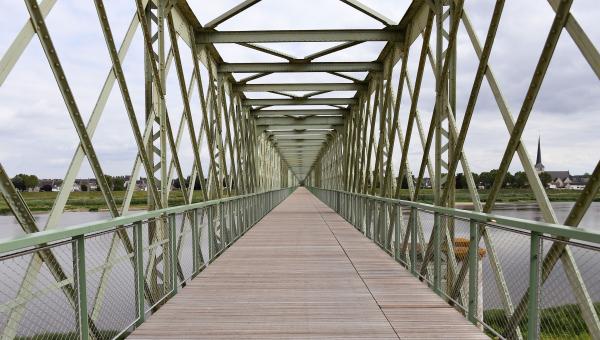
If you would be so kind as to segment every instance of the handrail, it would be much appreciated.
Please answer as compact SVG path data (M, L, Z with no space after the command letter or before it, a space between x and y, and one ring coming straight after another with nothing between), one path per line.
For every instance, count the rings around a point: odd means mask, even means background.
M511 227L539 233L547 234L552 236L573 239L600 244L600 232L595 231L581 227L573 227L560 224L549 223L487 213L471 211L462 209L436 206L431 204L406 200L375 196L366 194L356 193L333 189L313 188L315 189L343 193L378 201L398 204L422 210L465 219L473 220L477 222L486 223L502 224Z
M8 313L8 321L0 325L0 334L4 339L29 334L23 327L37 314L46 312L42 309L28 310L31 301L42 301L46 306L46 299L65 298L68 303L61 307L76 316L75 330L59 323L38 325L32 329L33 334L44 335L54 333L81 339L122 338L146 320L146 315L155 311L241 237L263 217L294 191L295 187L284 188L140 213L58 229L48 230L0 240L0 273L2 278L0 288L10 298L0 301L0 311ZM110 311L116 318L102 330L97 324L105 297L116 285L135 293L130 301L117 301ZM21 286L14 286L13 277L28 277ZM135 309L135 315L118 315L118 310ZM48 271L39 271L44 263ZM131 267L119 265L130 261ZM98 289L91 283L98 279ZM89 309L88 300L94 303Z
M592 230L492 214L438 206L423 203L322 188L308 187L310 191L385 251L420 280L425 282L441 297L465 315L469 321L493 337L504 339L538 339L543 336L569 338L582 335L600 339L600 322L596 311L598 303L596 296L600 290L595 275L600 269L600 233ZM526 284L527 289L517 288L518 284Z
M236 196L195 203L154 210L148 212L136 213L124 216L81 224L67 227L41 231L7 238L0 239L0 254L15 251L26 248L54 242L87 234L106 231L119 226L128 225L140 221L168 215L181 213L192 210L204 208L239 199L252 197L261 194L286 190L289 188L279 189Z

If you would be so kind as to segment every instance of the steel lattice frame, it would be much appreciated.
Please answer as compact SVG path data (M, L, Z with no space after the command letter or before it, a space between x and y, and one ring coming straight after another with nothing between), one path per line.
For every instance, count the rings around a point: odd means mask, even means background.
M559 223L521 137L561 32L566 29L596 76L600 78L600 53L569 11L572 1L548 0L556 14L522 107L515 121L488 62L504 5L504 0L496 0L483 47L464 9L462 0L448 1L414 1L399 25L406 40L387 47L378 60L384 65L382 72L371 72L368 78L368 90L357 93L358 104L351 106L352 119L347 119L343 130L326 144L306 181L313 186L381 196L399 197L401 180L407 180L410 200L418 200L426 170L431 179L435 205L454 207L453 183L459 161L465 176L475 211L491 212L515 151L518 156L546 222ZM510 136L497 176L484 206L480 198L463 147L484 77L491 89ZM563 244L554 244L544 259L542 281L548 278L557 261L561 261L590 334L600 335L600 322L570 249ZM479 61L462 124L456 123L456 43L459 24L465 28ZM497 288L501 295L503 306L510 323L509 328L518 330L516 326L526 314L528 294L516 301L512 301L494 246L493 238L481 227L480 234L486 245L495 274ZM430 125L425 132L417 107L423 74L428 60L436 80L436 102ZM598 194L599 162L590 180L564 224L577 227L593 199ZM401 60L405 62L417 35L422 35L423 45L420 50L419 64L414 87L403 62L399 69L399 85L395 95L391 85L391 66ZM467 266L463 265L459 273L455 262L447 266L447 284L445 288L454 299L462 299ZM415 185L408 161L408 153L415 122L422 148L422 159ZM399 103L405 88L411 100L407 127L403 132L397 119ZM428 248L421 222L417 220L420 233L418 237L425 260L420 272L430 278L428 263L433 257L430 241ZM395 144L402 150L399 168L395 174L390 167ZM443 225L443 242L452 248L452 225ZM429 41L433 30L436 34L435 48L431 48ZM409 238L410 229L403 225L405 241Z
M488 62L505 2L496 0L485 40L482 46L463 7L464 0L414 0L398 24L356 0L340 1L386 25L385 29L357 30L263 31L219 31L215 28L261 0L246 0L201 27L185 1L135 0L136 10L121 46L115 45L102 0L95 3L112 65L87 125L82 119L44 21L57 0L26 0L31 17L0 62L0 86L6 78L33 37L38 36L58 84L80 140L46 225L38 227L23 199L11 184L8 174L0 167L0 189L19 223L27 233L56 227L84 158L88 158L112 217L118 217L129 210L134 188L130 184L121 208L116 205L91 141L114 84L118 84L138 149L130 178L138 178L142 167L148 177L149 209L166 208L173 178L185 183L178 150L186 130L191 141L194 160L190 183L201 180L203 200L290 186L299 182L314 186L389 197L399 197L402 180L406 179L410 200L417 200L426 174L432 181L435 205L454 207L454 178L460 163L476 211L490 212L512 159L516 151L546 222L554 223L558 221L521 138L559 37L566 29L596 76L600 78L600 54L570 11L572 0L547 0L556 14L519 114L514 118ZM492 189L484 205L481 200L463 148L484 77L490 87L510 137ZM137 121L121 66L136 32L141 27L145 47L146 120L142 130ZM600 322L569 248L555 243L545 257L542 276L546 280L557 261L562 262L590 333L600 335ZM457 34L462 24L480 61L462 122L456 122ZM518 301L511 300L503 273L495 252L493 238L481 227L480 234L486 244L504 310L513 325L518 324L525 314L527 295ZM212 44L233 43L283 59L281 63L225 63ZM387 43L376 61L320 62L314 60L368 41L383 41ZM326 72L352 82L348 83L248 83L277 72ZM260 45L266 42L322 42L335 41L341 44L300 58ZM435 105L429 126L424 125L418 107L424 73L428 65L436 78ZM564 225L577 227L599 189L600 163ZM184 109L176 128L170 120L165 96L167 74L175 67L179 89L168 89L180 94ZM465 265L459 270L456 263L449 263L445 291L456 299L464 299ZM424 261L420 272L430 278L428 263L433 259L420 219L411 216L419 227L418 240ZM418 174L413 175L408 159L414 129L423 151ZM187 76L183 70L178 36L190 48L194 70ZM35 277L43 263L55 263L51 253L42 253L29 263L27 276ZM418 50L418 68L413 82L407 66L410 49ZM266 92L284 95L286 99L247 99L245 92ZM321 98L315 96L336 91L357 91L353 98ZM189 99L199 95L201 117L193 117ZM445 224L442 239L452 248L453 225ZM132 243L124 233L112 239L112 247L120 241L129 249ZM181 185L186 205L192 202L194 189ZM24 310L15 307L9 318L9 323L17 324ZM400 112L400 102L405 92L410 100L409 112ZM59 265L50 268L57 282L66 278ZM327 109L292 109L298 105L327 105ZM363 81L342 72L369 72ZM203 165L200 154L203 145L207 146L209 162ZM394 150L401 153L399 167L394 170L393 161ZM98 294L92 314L102 307L102 294ZM231 74L235 72L251 74L237 82ZM395 90L392 81L398 63L399 82ZM400 114L408 116L406 128L400 126ZM73 301L73 290L67 285L64 293ZM147 289L151 292L157 280L149 280ZM293 95L289 91L308 91L304 96ZM201 67L208 73L208 79L201 79ZM156 233L164 232L160 225L155 225ZM404 238L408 240L410 232L405 227ZM435 47L429 46L435 32ZM414 44L419 36L423 45ZM379 235L381 240L393 240Z
M138 151L131 172L131 179L138 178L143 167L148 183L148 208L152 210L167 207L173 178L179 179L185 204L192 204L194 183L197 177L201 183L203 200L232 196L291 186L298 182L271 140L256 133L257 123L249 108L243 105L244 94L233 89L233 78L230 73L217 72L222 60L212 45L195 43L195 33L201 27L185 2L135 0L136 9L120 47L116 45L102 0L94 1L112 64L87 124L83 121L59 58L60 51L55 50L51 34L46 27L45 21L55 4L56 0L44 0L39 4L33 0L26 3L31 19L27 21L0 62L0 86L4 82L33 38L38 37L62 94L80 140L46 224L41 227L34 219L29 208L11 182L9 175L0 164L0 190L18 222L26 233L57 227L73 185L85 158L89 161L111 215L117 217L129 211L135 185L128 185L121 208L117 206L91 141L115 83L119 87ZM145 123L142 131L136 117L121 64L126 56L137 30L142 30L145 49L146 89ZM44 262L58 283L69 279L51 251L43 251L34 256L30 262L16 299L24 298ZM171 122L165 97L167 75L174 67L180 88L169 90L180 93L184 109L177 127ZM171 261L154 253L150 264L146 269L149 278L145 283L146 297L151 301L157 293L159 278ZM179 147L186 132L191 140L194 164L191 174L183 174L179 158ZM99 287L91 311L90 320L95 320L101 309L111 267L107 266L101 274ZM22 304L10 310L3 337L13 338L26 307ZM129 253L133 251L132 241L126 233L117 233L112 239L106 262L111 263L120 242ZM178 39L184 41L192 55L193 71L186 76L182 64ZM160 221L151 230L150 241L164 238L166 230ZM191 96L199 96L202 115L193 117L190 102ZM72 284L61 286L70 304L76 305L76 296ZM204 143L207 147L210 162L201 162L200 151ZM209 76L203 82L200 70L206 70ZM90 325L91 336L97 331L92 321ZM169 278L165 277L164 287L169 286ZM186 175L190 175L189 188L186 184ZM208 96L203 94L206 85ZM164 268L158 265L164 260Z

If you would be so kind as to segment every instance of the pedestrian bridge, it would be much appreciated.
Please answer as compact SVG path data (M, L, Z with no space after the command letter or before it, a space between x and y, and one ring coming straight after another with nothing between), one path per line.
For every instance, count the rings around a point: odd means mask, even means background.
M397 338L600 339L600 234L592 211L599 208L600 172L597 150L582 131L595 126L600 54L593 41L598 3L593 1L582 17L595 19L582 24L573 0L521 1L416 0L391 2L384 14L359 0L213 1L159 0L104 1L28 0L18 6L9 1L0 6L0 23L23 20L2 32L0 72L0 195L17 235L8 238L0 224L0 332L2 339L225 338ZM558 209L551 203L540 152L535 164L527 148L534 112L541 104L578 115L560 122L562 128L582 121L573 139L592 147L590 152L568 151L590 166L570 201ZM15 179L39 164L60 171L61 179L47 182L53 193L24 193L39 189ZM517 218L495 208L514 191L527 194L539 218ZM95 205L84 224L68 223L69 210L81 203L81 188L97 188ZM469 163L470 150L495 167L485 182L471 170L488 166ZM128 171L121 186L112 181L107 171ZM568 73L567 81L547 83L557 69ZM511 63L510 55L522 53L529 59ZM520 14L536 29L521 28ZM522 190L508 171L519 171ZM206 21L205 15L216 8L223 10ZM50 197L44 206L35 194ZM593 104L578 105L579 96Z

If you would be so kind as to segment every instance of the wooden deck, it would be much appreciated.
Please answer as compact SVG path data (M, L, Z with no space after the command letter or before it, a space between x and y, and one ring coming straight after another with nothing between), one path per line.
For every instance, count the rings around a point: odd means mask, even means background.
M487 339L480 331L369 240L305 189L300 188L261 221L130 336L135 339L197 338L216 339L277 339L281 338L348 339L429 339L433 338L454 339Z

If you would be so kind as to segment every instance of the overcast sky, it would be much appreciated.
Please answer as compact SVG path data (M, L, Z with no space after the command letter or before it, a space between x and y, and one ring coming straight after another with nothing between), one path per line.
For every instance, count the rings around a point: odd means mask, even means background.
M0 161L11 176L19 172L32 173L42 177L63 177L73 155L78 139L38 40L34 38L16 66L0 88ZM566 31L564 31L522 138L534 159L538 134L542 137L543 160L547 170L570 170L573 175L592 171L600 155L600 83ZM92 1L59 0L46 21L81 111L87 121L109 70L110 62ZM515 119L518 114L553 17L553 11L545 0L509 0L506 4L490 63ZM381 28L382 24L335 0L265 0L219 26L218 30L267 29L290 29ZM498 167L509 135L485 80L468 135L466 151L472 169L478 172ZM135 145L119 92L115 85L93 141L105 172L112 175L129 174L136 154ZM460 125L478 61L465 31L461 26L458 47L458 97L457 120ZM140 125L143 117L143 53L141 35L139 30L123 66ZM27 19L27 12L23 1L0 0L0 53L4 54ZM600 44L600 6L596 0L577 0L573 6L572 13L598 48ZM134 4L120 0L105 0L108 14L116 41L120 42L134 13ZM368 61L376 58L384 43L373 42L361 44L317 61ZM466 9L483 44L494 1L466 0ZM191 0L190 4L202 24L237 4L241 0ZM225 62L284 61L278 58L233 45L218 45ZM361 0L398 23L409 4L407 0ZM419 108L424 124L429 123L435 95L433 77L429 68L425 76ZM182 109L174 69L167 79L167 100L173 126L177 126ZM256 83L291 81L299 82L344 81L331 75L317 74L286 74L262 78ZM337 43L295 43L291 44L263 44L296 56L302 57ZM180 155L186 174L191 170L192 158L189 138L184 137ZM411 146L411 169L416 170L421 157L420 141L415 133ZM417 40L409 58L409 68L413 83L421 41ZM189 48L182 47L187 81L192 73ZM403 96L401 127L406 128L409 99ZM192 97L193 114L199 115L197 95ZM515 156L510 171L518 171L522 167ZM80 177L92 176L86 164L80 172ZM352 96L354 93L342 93L335 96ZM206 161L206 149L201 153Z

